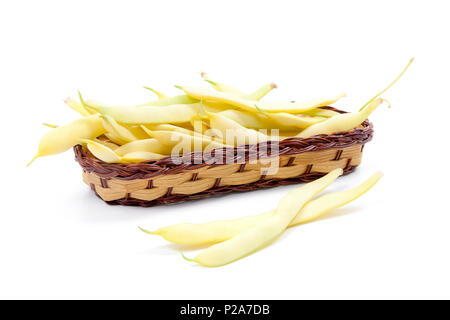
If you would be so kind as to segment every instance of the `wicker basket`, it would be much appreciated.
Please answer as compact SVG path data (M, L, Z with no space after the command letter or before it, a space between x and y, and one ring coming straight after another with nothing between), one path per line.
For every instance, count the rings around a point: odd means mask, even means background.
M348 132L342 132L329 135L319 135L308 138L288 138L278 142L266 142L255 145L245 145L234 148L215 149L209 152L193 152L183 157L185 161L181 164L170 157L154 161L124 164L108 164L96 158L80 145L74 147L75 157L83 169L83 181L102 199L109 204L140 206L146 207L208 197L238 191L246 191L314 180L337 168L344 168L344 175L352 172L361 162L363 147L373 136L373 126L367 119L360 127ZM272 175L264 172L265 160L272 157L278 157L278 171ZM226 155L227 163L216 164L219 156L222 161ZM258 150L278 150L261 155ZM322 107L325 109L344 112L330 107ZM249 159L258 159L250 163Z

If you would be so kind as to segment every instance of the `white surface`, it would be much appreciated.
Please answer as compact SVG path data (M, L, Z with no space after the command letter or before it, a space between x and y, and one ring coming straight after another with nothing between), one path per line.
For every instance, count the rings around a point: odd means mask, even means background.
M391 298L450 298L450 215L448 203L448 151L449 85L448 1L291 1L153 1L10 1L0 4L0 28L2 32L0 68L2 119L0 246L0 298ZM300 99L346 91L349 97L337 105L354 111L392 80L413 55L416 61L400 82L384 95L393 105L393 109L380 108L370 119L375 122L376 136L366 148L363 163L356 173L338 180L330 190L341 190L355 185L380 168L386 175L367 195L337 212L340 216L291 229L271 246L247 258L222 268L206 269L184 261L177 250L163 240L140 232L136 226L152 228L185 221L198 222L261 213L276 206L277 202L292 186L176 205L145 209L106 206L82 183L80 170L71 153L39 159L28 169L24 165L34 155L40 136L47 130L40 122L62 124L78 116L61 102L68 95L75 97L78 87L86 97L113 103L135 103L153 99L153 95L140 87L145 84L173 95L178 92L172 84L201 84L198 72L205 71L218 80L233 84L249 91L266 82L274 81L280 86L268 99Z

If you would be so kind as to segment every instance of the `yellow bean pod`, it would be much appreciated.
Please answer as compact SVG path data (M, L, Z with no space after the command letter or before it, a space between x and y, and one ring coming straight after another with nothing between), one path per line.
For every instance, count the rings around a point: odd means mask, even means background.
M83 116L87 116L91 115L91 113L81 105L81 104L74 100L68 97L64 101L65 104L69 106L69 107Z
M124 142L118 135L113 132L106 132L104 135L111 141L115 144L120 145L122 145Z
M167 157L167 155L164 155L151 152L143 151L136 151L138 152L133 152L125 154L122 158L122 162L126 162L135 163L145 161L156 160Z
M265 112L274 113L280 112L293 113L299 113L319 107L330 105L346 95L342 94L336 96L324 98L313 99L308 101L298 102L262 102L255 100L251 100L234 95L230 93L214 91L204 88L180 86L175 86L183 91L188 95L199 100L212 101L228 104L251 112L259 112L262 108Z
M275 211L271 210L262 214L253 216L246 216L241 218L230 220L215 221L199 224L187 223L183 223L167 226L154 231L150 231L140 228L143 231L149 234L158 235L170 242L182 245L203 245L220 242L230 239L236 235L255 226L262 221L273 215ZM316 199L310 201L302 208L294 219L290 222L289 227L314 221L333 209L343 206L360 197L374 186L384 174L377 172L358 186L349 190L323 195Z
M202 134L208 134L208 131L210 128L206 121L205 122L204 117L199 114L191 118L190 123L195 132Z
M318 219L321 215L339 207L343 206L355 200L368 191L382 178L383 174L381 171L378 171L358 186L349 190L327 194L322 196L321 197L310 202L301 210L294 220L290 222L290 227L310 222Z
M149 139L138 140L130 142L121 146L114 150L118 155L123 156L130 153L143 152L149 152L157 154L169 154L171 149L161 143L157 140L153 138L147 138Z
M196 134L193 136L179 132L173 131L149 131L149 135L156 139L164 145L168 146L172 148L172 154L176 155L188 153L194 151L199 151L204 150L206 151L217 148L225 147L229 146L214 140L210 137L204 135Z
M119 147L118 145L112 142L107 141L99 139L100 138L95 138L97 139L93 139L94 141L104 145L112 150L116 151Z
M142 129L141 125L137 124L119 124L122 126L126 128L132 135L138 139L148 139L149 137L147 133Z
M336 102L340 99L346 96L345 92L337 95L323 98L317 98L304 101L300 101L286 102L282 101L276 102L277 101L269 102L259 102L258 104L259 108L264 110L265 112L274 113L283 112L296 114L315 109L319 107L328 106Z
M228 109L217 113L218 114L234 121L247 128L256 129L261 129L270 128L270 122L266 117L264 118L257 114L244 111Z
M150 137L152 133L154 131L172 131L177 132L191 136L202 137L207 140L212 139L221 143L225 143L221 137L217 137L213 135L211 135L211 131L209 129L202 133L199 131L197 131L178 126L167 124L162 124L160 125L142 125L143 130L144 130Z
M81 107L91 115L98 113L97 111L90 107L90 105L104 105L104 104L98 101L94 100L89 100L86 102L84 101L80 92L78 90L78 95L80 100L81 106Z
M210 126L211 130L217 130L219 134L219 138L222 137L223 141L230 145L253 144L269 140L269 136L265 134L255 130L247 128L234 121L219 114L211 113L207 113L210 122Z
M79 142L81 143L85 143L87 147L88 150L97 158L107 163L118 163L122 162L122 158L118 155L111 149L105 145L96 141L88 139L80 139Z
M273 122L272 126L281 130L285 129L301 128L300 129L306 128L312 125L323 121L328 118L323 117L303 115L299 114L300 115L295 115L287 113L274 113L266 114L268 118Z
M179 126L168 124L161 124L153 125L149 124L151 125L141 125L141 128L148 134L146 135L150 135L152 131L173 131L182 133L190 135L194 135L196 133L192 130L190 130Z
M70 123L53 129L43 136L40 141L37 154L35 156L28 164L29 165L38 157L61 153L78 144L80 139L93 139L105 133L105 130L102 124L102 119L97 115L92 115L74 121Z
M236 110L226 110L218 113L218 114L235 121L244 127L254 129L277 129L287 131L287 130L294 131L295 128L305 128L311 125L325 120L325 117L317 116L313 116L301 114L295 115L287 113L271 113L259 114Z
M223 242L213 245L199 254L193 259L187 259L196 262L203 266L212 267L218 267L232 262L255 252L273 241L287 228L289 224L295 217L302 207L318 193L327 187L343 173L343 169L335 169L323 177L291 191L280 201L274 214L255 226L238 234L232 238Z
M368 107L358 112L342 114L337 115L328 119L324 121L313 125L304 130L297 135L299 137L305 138L321 134L332 134L338 132L351 130L357 127L368 118L368 117L378 106L384 102L387 102L387 100L379 98L370 103Z
M164 106L182 104L187 104L198 103L199 101L186 95L177 95L179 96L168 97L162 98L157 100L142 104L138 104L137 107L155 106Z
M186 104L169 105L163 108L152 106L145 106L139 107L135 106L127 107L114 107L92 106L91 107L103 115L107 115L119 122L126 124L155 124L180 123L189 122L193 116L200 112L200 104L196 103Z
M108 115L100 115L103 120L103 125L107 131L108 133L113 135L115 140L119 140L117 141L120 145L124 144L137 140L138 138L131 133L131 131L126 128L118 123L115 119Z
M296 115L300 116L304 115L322 117L328 118L341 114L337 112L336 111L323 109L322 109L318 108L316 109L308 110Z

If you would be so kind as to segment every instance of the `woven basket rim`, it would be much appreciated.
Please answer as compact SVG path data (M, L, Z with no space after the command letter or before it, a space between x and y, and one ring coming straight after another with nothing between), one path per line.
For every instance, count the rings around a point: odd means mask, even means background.
M320 151L335 148L345 148L357 144L364 144L370 141L373 136L373 124L366 119L360 127L347 131L334 133L330 135L322 134L313 136L308 138L292 137L287 138L280 141L269 141L251 145L244 145L233 147L218 148L205 152L195 151L182 156L182 165L179 157L173 158L171 156L157 160L146 161L135 163L107 163L95 157L80 145L74 146L75 159L86 172L94 172L102 178L112 178L125 180L142 179L150 178L163 174L175 174L185 170L193 170L208 166L213 166L224 165L234 163L245 163L252 156L257 159L286 155L293 155L306 152ZM272 144L276 144L278 152L270 154L264 153L264 156L257 150L270 150ZM223 160L225 156L227 160L231 161L216 163L215 160L217 150L222 150L217 156ZM320 108L341 113L347 112L328 106ZM245 158L241 158L243 154Z

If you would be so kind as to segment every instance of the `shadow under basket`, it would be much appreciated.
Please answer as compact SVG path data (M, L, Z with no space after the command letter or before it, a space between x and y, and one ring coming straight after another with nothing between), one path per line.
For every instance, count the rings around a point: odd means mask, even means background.
M303 182L309 182L319 178L336 168L342 168L345 174L351 173L361 162L363 146L373 138L373 126L367 119L357 128L347 132L340 132L330 135L318 135L308 138L287 138L281 141L274 141L228 148L221 148L206 152L195 152L179 157L169 157L158 160L135 163L106 163L96 158L80 145L74 147L75 157L83 169L83 181L102 199L109 204L114 204L146 207L214 196L237 191L247 191ZM322 108L343 113L345 112L329 107Z

